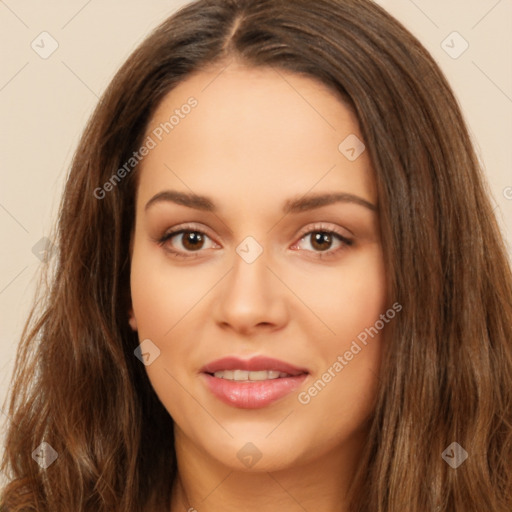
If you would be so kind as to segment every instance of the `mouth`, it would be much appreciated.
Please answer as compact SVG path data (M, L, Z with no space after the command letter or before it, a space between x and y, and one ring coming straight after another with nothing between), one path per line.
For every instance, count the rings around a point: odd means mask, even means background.
M299 387L310 373L307 369L298 367L286 362L259 356L247 360L231 357L216 360L204 366L201 370L201 374L207 388L216 398L231 406L244 409L255 409L265 407L287 396Z
M233 370L225 370L217 371L212 374L214 377L239 382L251 382L268 380L272 380L280 378L284 378L293 377L293 375L275 370L248 371L246 370L237 369Z

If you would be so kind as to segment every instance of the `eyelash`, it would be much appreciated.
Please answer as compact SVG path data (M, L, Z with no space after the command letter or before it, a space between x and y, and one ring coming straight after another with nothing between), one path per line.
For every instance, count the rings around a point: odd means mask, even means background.
M343 244L335 250L319 251L306 251L309 252L313 252L317 258L322 259L334 257L341 251L345 250L349 247L353 245L354 242L337 232L320 225L314 225L314 226L301 234L298 241L294 245L296 245L309 235L319 233L332 235ZM167 232L155 241L161 246L164 247L167 241L171 240L175 236L186 233L198 233L211 239L207 233L200 229L192 225L184 225L172 231ZM201 250L196 251L198 254L189 253L191 254L184 253L168 247L164 248L174 256L181 258L193 258L198 257Z

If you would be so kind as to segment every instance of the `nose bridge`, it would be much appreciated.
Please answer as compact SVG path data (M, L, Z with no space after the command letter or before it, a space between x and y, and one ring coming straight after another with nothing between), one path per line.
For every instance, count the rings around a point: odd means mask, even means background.
M269 288L268 277L269 251L252 236L247 236L235 249L235 254L233 260L233 270L231 273L229 287L235 292L242 295L254 293L261 297L266 295L264 291L270 292Z
M267 324L280 325L285 319L285 309L283 290L279 289L279 283L266 266L271 266L270 257L272 252L268 250L253 237L249 236L240 242L236 248L233 257L233 266L223 285L215 307L217 321L229 325L235 329L247 331L259 324Z

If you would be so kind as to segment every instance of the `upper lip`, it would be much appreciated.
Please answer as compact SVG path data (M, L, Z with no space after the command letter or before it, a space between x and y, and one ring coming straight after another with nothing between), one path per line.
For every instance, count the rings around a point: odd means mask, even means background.
M266 370L268 371L273 370L288 374L293 376L302 374L309 373L307 369L297 367L289 363L273 358L262 356L256 356L249 359L242 359L232 356L215 360L205 365L200 372L212 374L218 371L229 370L263 371Z

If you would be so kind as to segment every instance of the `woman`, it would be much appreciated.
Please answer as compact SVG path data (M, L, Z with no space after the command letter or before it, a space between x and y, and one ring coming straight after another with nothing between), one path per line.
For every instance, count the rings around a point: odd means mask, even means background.
M2 494L6 511L304 510L349 512L509 511L512 506L512 279L504 248L462 116L448 84L428 53L408 31L372 2L356 0L285 1L202 0L189 5L163 23L129 58L105 93L79 144L63 198L58 225L59 255L44 308L30 317L18 352L3 466L11 481Z

